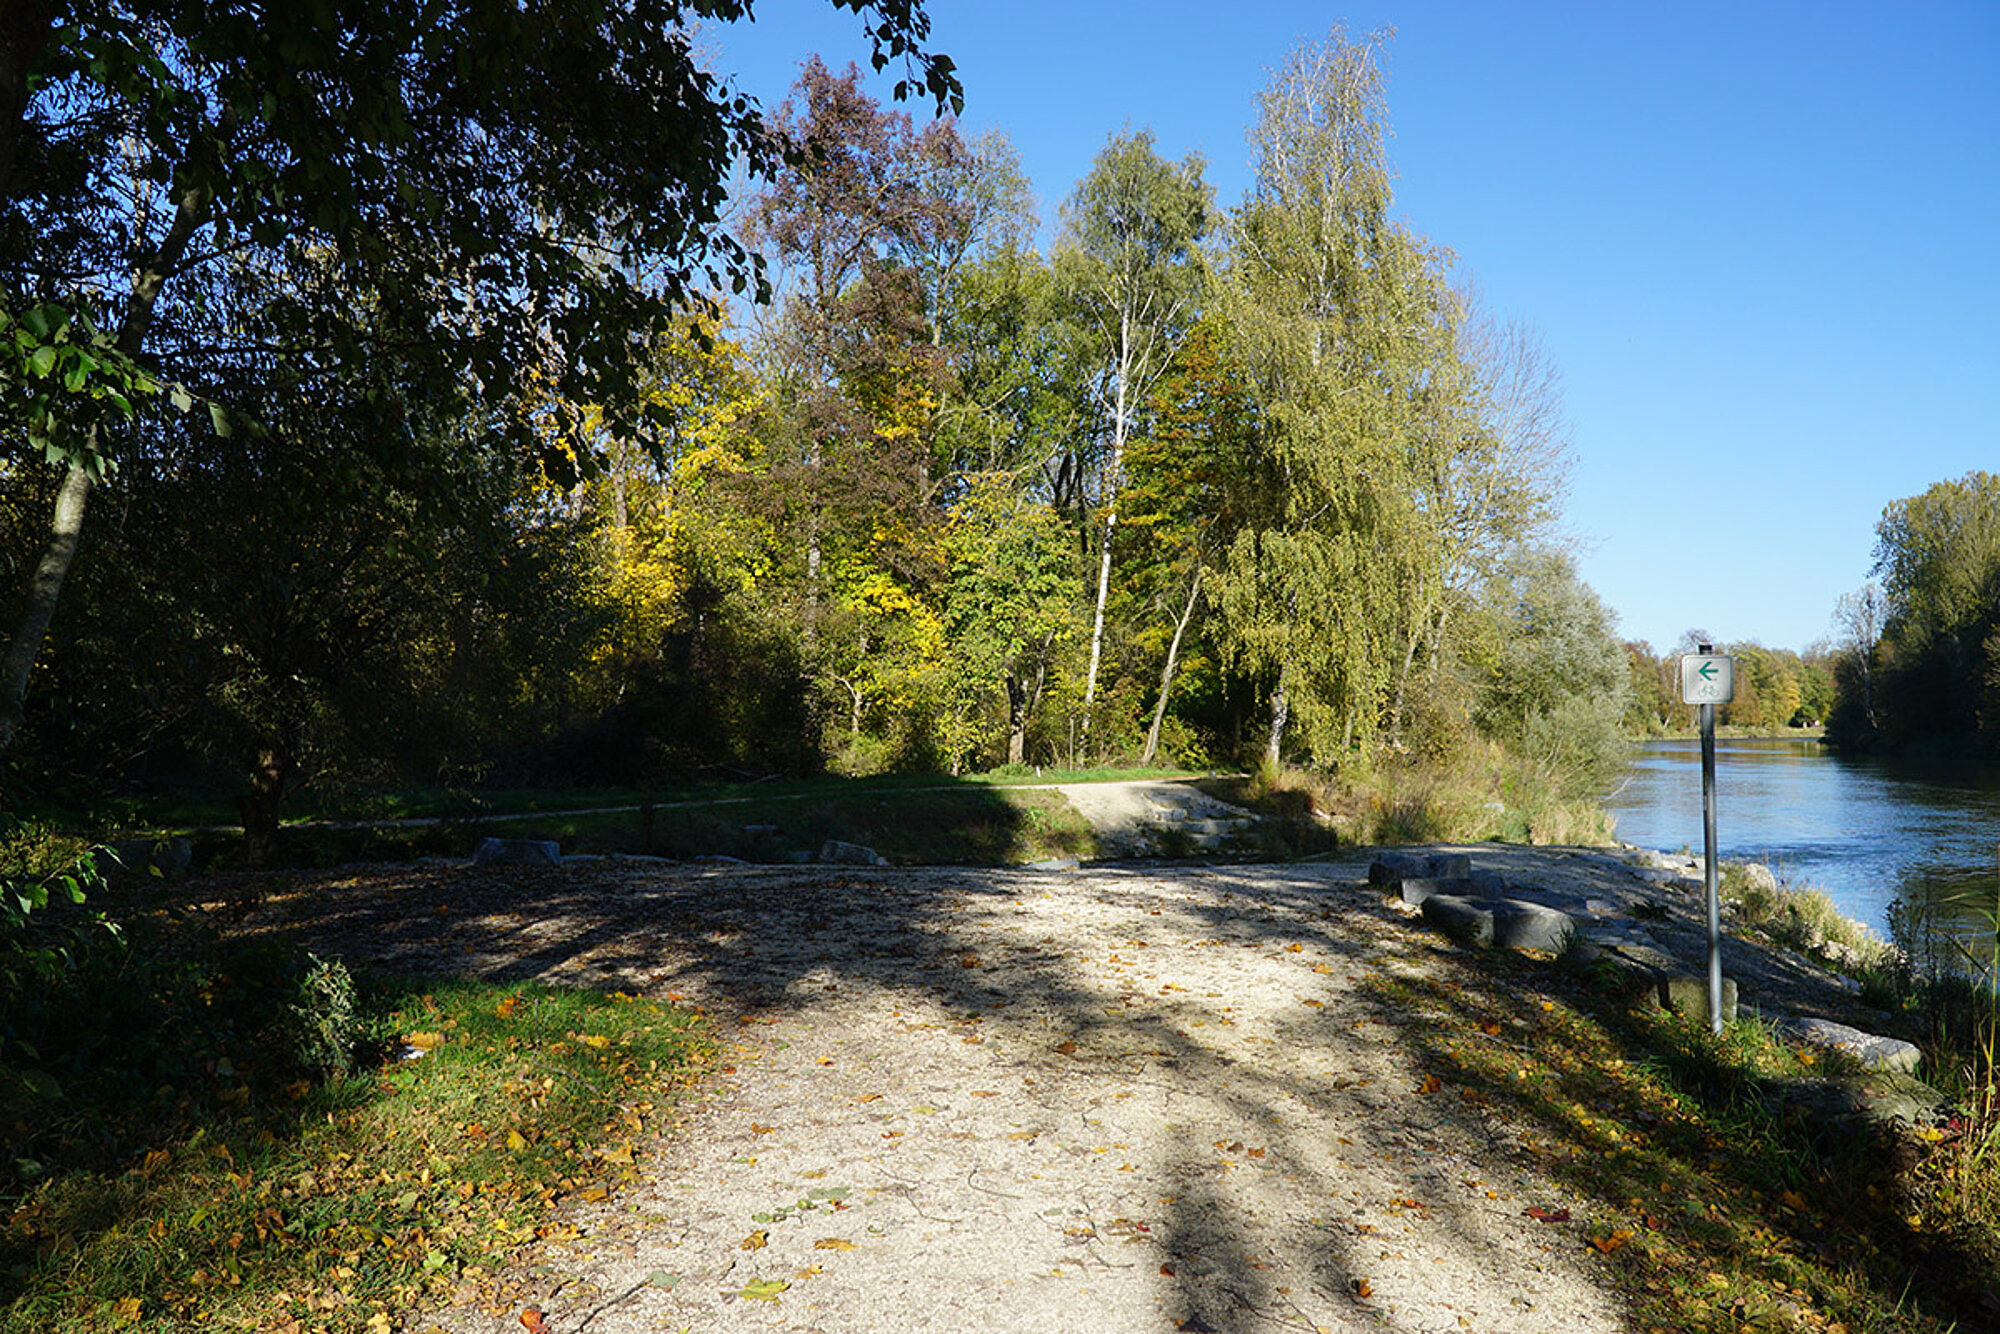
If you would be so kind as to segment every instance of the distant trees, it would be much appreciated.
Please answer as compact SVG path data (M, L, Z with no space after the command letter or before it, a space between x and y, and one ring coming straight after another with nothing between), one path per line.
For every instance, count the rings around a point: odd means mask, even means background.
M1960 478L1936 483L1919 495L1890 502L1878 523L1874 573L1881 582L1844 597L1836 611L1841 650L1840 699L1834 738L1843 743L1900 745L1922 740L1990 746L2000 741L2000 476L1977 470Z

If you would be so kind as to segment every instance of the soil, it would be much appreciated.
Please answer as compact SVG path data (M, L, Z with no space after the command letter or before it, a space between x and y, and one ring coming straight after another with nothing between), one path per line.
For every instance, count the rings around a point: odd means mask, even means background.
M504 1299L469 1287L451 1310L406 1313L408 1329L517 1334L531 1304L555 1331L1092 1332L1357 1330L1587 1333L1623 1329L1621 1300L1590 1248L1522 1211L1573 1209L1582 1229L1594 1205L1540 1174L1519 1127L1471 1100L1424 1096L1425 1029L1367 985L1384 974L1451 984L1468 958L1367 882L1367 854L1295 865L1145 865L1036 870L775 867L575 858L559 870L422 865L310 873L260 893L241 930L291 932L324 948L397 968L621 989L700 1005L717 1023L722 1069L641 1156L635 1179L604 1203L568 1202L561 1226L523 1258ZM1480 849L1554 886L1646 903L1655 933L1694 918L1681 886L1651 884L1600 850ZM1764 988L1794 986L1796 1008L1824 1008L1826 985L1779 963Z

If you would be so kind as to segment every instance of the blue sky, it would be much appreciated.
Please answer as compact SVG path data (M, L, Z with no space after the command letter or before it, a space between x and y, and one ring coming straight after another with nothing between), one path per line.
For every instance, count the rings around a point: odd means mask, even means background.
M1235 204L1250 178L1245 133L1268 73L1301 40L1395 28L1386 60L1399 214L1453 252L1497 312L1538 326L1561 370L1576 447L1565 525L1585 576L1619 617L1620 633L1667 649L1687 628L1798 649L1827 634L1835 598L1867 580L1876 523L1885 504L1976 468L2000 471L2000 3L1541 4L1525 3L1216 4L931 0L935 45L955 58L966 88L966 128L1004 131L1018 148L1048 219L1111 133L1152 128L1165 154L1202 153L1220 203ZM755 23L716 32L717 65L773 107L810 51L837 65L864 55L858 20L824 0L760 0Z

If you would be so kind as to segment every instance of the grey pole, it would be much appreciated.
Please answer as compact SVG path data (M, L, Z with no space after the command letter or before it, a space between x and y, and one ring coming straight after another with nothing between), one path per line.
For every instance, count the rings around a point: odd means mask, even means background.
M1711 1028L1718 1036L1723 1030L1723 989L1718 865L1717 854L1715 723L1715 706L1709 702L1698 706L1701 737L1706 904L1708 917L1708 985ZM1703 654L1711 652L1710 646L1702 645Z

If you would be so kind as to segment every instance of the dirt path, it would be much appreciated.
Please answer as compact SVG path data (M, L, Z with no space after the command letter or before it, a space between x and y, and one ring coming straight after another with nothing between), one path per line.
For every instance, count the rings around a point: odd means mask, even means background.
M1522 1215L1527 1206L1589 1208L1542 1178L1492 1111L1459 1099L1423 1096L1421 1027L1368 992L1370 977L1448 978L1463 960L1360 884L1366 865L1020 871L635 866L612 862L506 875L435 866L316 877L269 899L246 926L293 929L349 952L401 964L678 994L719 1018L727 1068L686 1124L642 1157L642 1178L604 1204L579 1206L519 1276L555 1331L1040 1331L1439 1330L1584 1332L1621 1329L1617 1300L1595 1277L1585 1248ZM412 1328L517 1333L520 1303L410 1315Z

